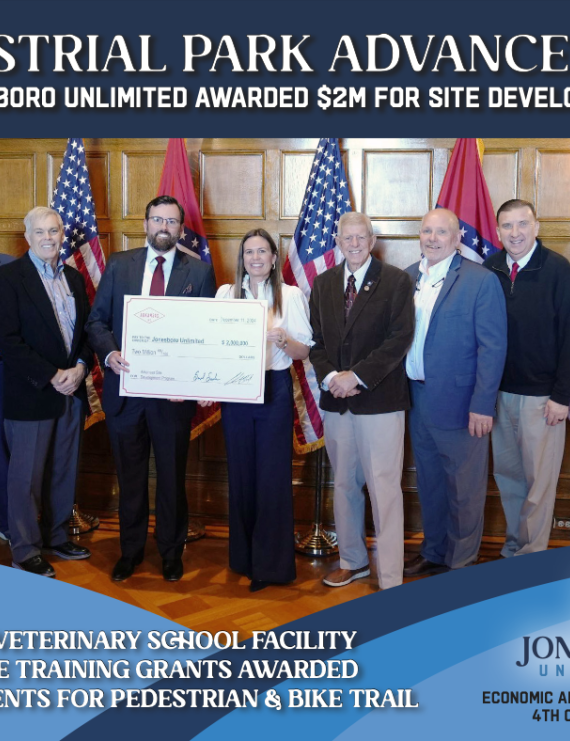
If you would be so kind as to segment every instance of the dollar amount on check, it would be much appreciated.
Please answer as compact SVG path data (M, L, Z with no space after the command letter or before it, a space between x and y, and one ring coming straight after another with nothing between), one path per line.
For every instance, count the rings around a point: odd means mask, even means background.
M120 394L127 396L263 403L264 395L267 318L267 301L165 297L125 296L122 345L122 354L130 365L129 372L122 372Z

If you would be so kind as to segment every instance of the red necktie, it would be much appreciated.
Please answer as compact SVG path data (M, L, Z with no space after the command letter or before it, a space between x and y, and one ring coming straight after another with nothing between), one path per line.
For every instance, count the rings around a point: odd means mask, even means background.
M512 266L510 278L513 284L515 280L518 273L519 266L517 262L514 262Z
M348 278L347 284L345 292L345 322L348 317L354 303L357 293L355 283L355 278L352 273Z
M164 296L165 290L165 284L163 268L163 263L165 262L165 258L161 256L156 257L157 265L153 274L150 289L150 296Z

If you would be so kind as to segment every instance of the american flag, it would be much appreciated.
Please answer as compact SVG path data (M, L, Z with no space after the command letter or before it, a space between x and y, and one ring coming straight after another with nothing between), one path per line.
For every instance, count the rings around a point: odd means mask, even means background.
M86 161L83 139L68 139L67 145L50 206L60 214L64 225L64 235L60 253L63 261L79 271L84 278L90 303L94 300L96 290L105 267L105 260L99 239L95 209ZM86 428L105 417L101 407L102 379L101 369L96 362L86 381L90 411L85 427Z
M182 206L185 212L184 227L177 247L197 258L208 263L212 263L210 251L194 189L184 138L171 138L168 142L163 169L157 195L168 195L174 197ZM207 408L198 407L192 422L191 440L194 439L220 419L221 415L219 403Z
M300 287L308 300L315 276L340 263L344 258L335 243L339 219L342 214L352 210L347 179L341 157L338 139L326 138L319 141L311 170L297 227L289 247L287 259L283 271L285 283ZM318 406L319 388L313 368L309 360L293 362L295 414L295 449L297 453L307 453L323 445L323 429L321 412Z
M468 259L481 263L501 248L496 231L496 221L494 211L481 164L484 148L483 143L480 139L468 138L458 138L455 144L437 203L437 207L447 208L456 214L460 222L461 238L461 254Z

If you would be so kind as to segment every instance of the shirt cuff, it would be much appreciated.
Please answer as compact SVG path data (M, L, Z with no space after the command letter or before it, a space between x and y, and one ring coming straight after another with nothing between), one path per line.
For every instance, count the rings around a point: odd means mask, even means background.
M338 374L338 372L336 371L331 371L324 379L321 385L322 390L326 391L330 391L328 385L334 376Z
M366 389L368 389L368 387L360 378L357 374L353 372L360 386L361 386Z
M325 391L329 391L328 385L334 376L339 373L336 371L331 371L325 378L321 384L321 388ZM358 382L363 388L368 389L367 385L359 378L357 374L353 372Z

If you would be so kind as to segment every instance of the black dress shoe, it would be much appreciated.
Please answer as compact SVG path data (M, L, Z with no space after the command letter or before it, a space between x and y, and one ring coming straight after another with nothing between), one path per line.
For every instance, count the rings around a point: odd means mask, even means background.
M122 556L118 561L115 566L112 573L112 581L123 581L129 578L134 573L136 566L142 562L142 558L138 559L131 558Z
M13 562L11 567L22 570L27 572L46 577L55 578L55 571L51 565L39 554L19 563Z
M260 591L264 589L269 586L270 586L270 582L259 580L253 579L249 587L249 591L253 593Z
M445 572L449 570L447 566L429 561L420 554L413 559L406 562L403 575L407 577L412 576L418 576Z
M165 581L174 582L180 580L183 575L183 565L181 557L176 559L163 559L163 577Z
M57 556L62 559L69 560L81 560L90 558L91 552L86 548L78 545L70 541L64 543L56 546L44 546L43 550L48 553Z

